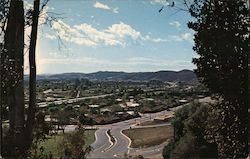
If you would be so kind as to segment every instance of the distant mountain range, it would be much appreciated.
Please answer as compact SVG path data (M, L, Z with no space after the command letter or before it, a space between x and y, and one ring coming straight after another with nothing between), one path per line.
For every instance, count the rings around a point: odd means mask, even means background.
M38 75L37 78L39 80L62 80L79 79L100 80L121 81L148 81L152 80L169 81L176 81L193 82L197 82L197 78L194 72L189 70L183 70L181 71L168 71L148 72L132 72L134 73L121 72L101 71L93 73L64 73L60 74L44 75ZM26 75L24 79L28 80L28 75Z

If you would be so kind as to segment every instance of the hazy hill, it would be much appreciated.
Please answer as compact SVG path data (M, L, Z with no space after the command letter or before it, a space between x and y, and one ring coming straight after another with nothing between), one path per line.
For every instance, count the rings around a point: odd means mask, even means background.
M115 72L103 71L92 73L65 73L61 74L43 75L38 75L37 78L39 80L64 80L75 79L79 79L83 78L91 80L103 80L124 81L148 81L152 80L169 81L181 81L192 82L196 82L197 80L196 76L194 72L189 70L184 70L180 71L168 71L148 72L137 72L133 73L119 72ZM28 76L25 76L25 79L28 79Z

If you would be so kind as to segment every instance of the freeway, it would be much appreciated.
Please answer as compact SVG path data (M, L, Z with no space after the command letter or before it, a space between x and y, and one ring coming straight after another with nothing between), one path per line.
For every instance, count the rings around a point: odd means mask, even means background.
M76 98L68 99L62 99L54 101L48 102L44 102L38 103L38 106L41 107L46 107L51 104L56 104L60 102L61 103L72 103L77 102L88 99L102 98L110 96L112 96L115 94L113 93L109 94L99 95L87 97Z

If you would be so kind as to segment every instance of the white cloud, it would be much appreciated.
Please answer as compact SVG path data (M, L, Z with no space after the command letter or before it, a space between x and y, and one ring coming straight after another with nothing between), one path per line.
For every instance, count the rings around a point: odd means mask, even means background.
M169 67L174 66L188 66L192 63L190 59L190 61L184 60L175 60L159 59L143 57L131 57L133 58L128 58L127 60L127 64L136 65L146 65L161 66L165 66Z
M138 37L139 39L141 35L140 32L139 32L134 29L129 25L125 24L121 22L118 24L114 24L105 31L109 33L110 33L120 38L124 38L125 36L129 36L134 40L138 39Z
M33 9L33 4L30 3L25 0L24 3L24 8L25 10L32 9Z
M58 36L64 41L87 46L92 47L96 47L101 45L112 46L122 46L124 47L130 43L140 43L140 44L144 41L152 42L156 43L161 42L165 42L169 40L158 38L153 38L148 35L144 36L138 31L136 30L131 26L122 22L115 24L112 25L106 29L102 30L98 30L98 29L93 27L92 25L84 23L79 25L70 26L63 22L64 21L59 20L59 21L53 23L52 28L56 31ZM46 35L45 37L49 39L54 39L54 37Z
M56 21L58 22L53 22L52 27L57 33L57 37L58 36L63 40L67 42L75 43L80 45L84 45L92 47L94 47L98 45L93 41L81 34L77 29L70 26L65 23L61 20Z
M168 23L172 26L177 27L175 28L179 29L181 25L180 22L176 21L175 21Z
M117 13L115 14L119 13L118 9L120 8L117 7L115 8L113 8L113 13Z
M117 61L104 59L90 57L72 58L66 57L68 58L60 58L56 57L58 58L44 58L40 60L40 64L43 65L48 66L52 64L67 65L78 65L93 66L97 67L99 65L101 70L105 69L102 67L106 67L110 68L107 70L114 69L124 67L127 69L136 66L145 65L155 67L160 69L155 69L158 70L163 68L174 68L178 67L183 68L190 67L191 64L192 66L191 58L190 61L186 60L175 60L161 59L145 57L136 57L128 58L121 60Z
M103 9L108 10L111 8L107 5L102 3L101 3L97 1L96 2L94 5L95 8Z
M55 40L57 37L55 35L51 35L47 33L46 34L45 32L44 37L51 40Z
M100 2L96 1L94 5L92 6L99 9L110 10L112 9L112 12L116 14L120 12L118 10L120 9L118 7L112 8L105 4Z
M40 38L37 39L36 52L36 63L38 67L37 68L37 73L39 74L43 72L44 67L45 66L41 64L42 49L41 45ZM27 48L25 48L24 61L24 74L29 74L29 56ZM38 32L38 37L40 33L41 32Z
M186 41L193 42L193 38L194 38L192 34L190 33L184 33L182 34L177 36L175 35L170 37L174 40L177 41Z
M169 39L155 38L153 38L148 35L145 36L141 38L145 41L148 41L156 43L163 42L168 42L171 40Z
M55 8L47 6L45 6L40 14L39 19L39 26L45 24L48 17L48 11L54 11L55 9ZM33 10L33 4L28 2L29 1L24 0L24 7L25 15L29 10Z
M156 4L168 6L169 4L170 3L165 0L151 0L150 3L154 5L156 5Z
M111 61L102 60L95 58L89 57L85 57L83 58L74 59L72 58L43 58L41 61L42 64L52 64L50 63L57 64L106 64L110 62Z
M88 24L84 23L85 24L75 25L74 28L76 29L82 34L89 38L90 40L100 44L101 43L105 43L103 44L113 46L118 45L124 45L121 40L117 39L115 35L114 34L110 34L104 31L100 31Z
M193 41L193 35L190 33L185 33L180 35L181 39L188 41Z
M139 57L131 57L133 58L129 58L127 59L128 63L133 64L145 64L149 63L153 64L154 63L159 63L157 64L162 63L162 60L152 59L154 58Z

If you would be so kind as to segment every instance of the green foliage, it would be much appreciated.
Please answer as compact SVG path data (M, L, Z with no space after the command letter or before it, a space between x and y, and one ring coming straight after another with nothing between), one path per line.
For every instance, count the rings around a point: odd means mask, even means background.
M187 159L188 158L199 158L198 151L198 147L195 142L196 142L196 137L191 134L192 133L187 133L186 135L181 138L175 146L172 152L171 153L171 158Z
M200 57L196 58L192 61L197 65L196 73L202 83L214 93L218 95L220 103L216 106L214 106L212 112L209 116L209 120L211 121L207 127L208 137L209 141L218 143L218 152L221 157L246 157L248 154L248 141L246 140L248 136L247 128L248 122L248 58L249 46L249 13L244 0L234 1L194 0L194 4L191 6L190 11L191 15L196 18L196 22L191 22L187 25L195 31L195 44L194 49Z
M164 148L162 153L164 158L165 159L170 159L172 150L175 148L175 142L172 138L172 140L170 140L166 146Z
M230 156L230 158L239 158L239 156L247 156L248 140L246 132L245 132L247 128L247 120L249 119L245 119L245 121L242 121L242 116L245 114L238 114L235 104L233 104L224 100L218 103L219 104L214 105L213 110L210 111L206 128L207 134L206 139L210 142L216 142L218 145L218 151L222 157L228 156L226 157Z
M32 158L43 159L53 158L52 154L46 154L44 151L44 147L40 145L42 144L40 143L45 142L43 141L47 140L47 136L49 135L51 129L51 125L50 125L44 121L45 117L45 116L44 112L38 112L36 116L35 126L33 132L33 141L30 151L29 149L29 154L28 156Z
M46 140L43 140L45 141L39 143L38 147L43 147L43 151L41 152L38 151L38 155L40 153L44 153L41 155L46 156L50 156L50 153L53 157L54 158L59 158L61 155L61 149L58 149L58 145L61 144L61 143L63 139L68 133L64 133L66 134L58 133L60 134L51 134L47 136ZM86 130L84 131L84 135L85 147L86 147L90 146L95 140L95 131L97 130ZM34 158L36 157L31 157ZM72 133L71 131L70 133ZM34 154L34 151L33 152Z
M129 93L124 93L122 97L123 102L127 101L129 98Z
M60 149L61 158L65 158L81 159L85 159L87 154L91 151L91 147L89 146L85 146L84 131L84 129L80 127L75 132L68 134L65 135L61 141L58 146L59 151Z
M151 108L155 107L155 101L146 100L142 101L143 108L144 107Z
M185 121L196 111L197 107L201 106L198 104L200 103L193 103L187 106L184 106L184 107L176 111L175 116L175 118L172 122L173 127L174 125L175 133L175 139L177 140L184 135L185 131L184 129L185 125Z
M59 111L55 114L55 118L58 120L58 124L61 125L66 125L70 123L71 112L65 110L61 110Z
M113 135L111 133L111 129L108 129L107 133L110 138L111 142L114 143L115 143L115 139Z
M9 5L10 1L8 0L0 0L0 32L2 35L5 31L5 27L7 19L7 17L9 13L9 7L10 3ZM0 42L0 44L4 43L2 42L3 38ZM1 51L2 49L2 45L0 45L1 47Z
M133 157L133 159L143 159L145 158L141 155L140 155Z
M195 0L195 4L192 6L191 13L198 21L189 23L188 26L196 32L195 37L195 44L194 49L200 57L194 59L194 62L197 66L196 72L202 82L211 90L222 95L226 98L229 95L235 94L236 95L241 94L241 91L245 91L245 87L240 86L247 86L247 65L248 61L247 57L248 43L248 39L247 35L249 34L247 22L247 16L248 12L246 7L244 7L243 1L216 1L210 0L206 1L202 0ZM200 1L204 3L203 5L199 5Z
M94 122L93 118L88 117L84 114L81 114L79 117L79 122L83 125L94 125L95 124L95 120Z
M204 157L206 158L217 157L216 145L213 143L208 143L205 138L205 133L206 135L205 128L207 123L208 111L208 106L195 102L194 102L176 111L175 115L175 119L173 120L172 124L174 128L174 139L169 142L165 147L163 151L163 155L165 159L174 158L200 158Z
M123 110L123 108L119 105L115 104L117 105L113 105L111 108L112 112L122 112Z

